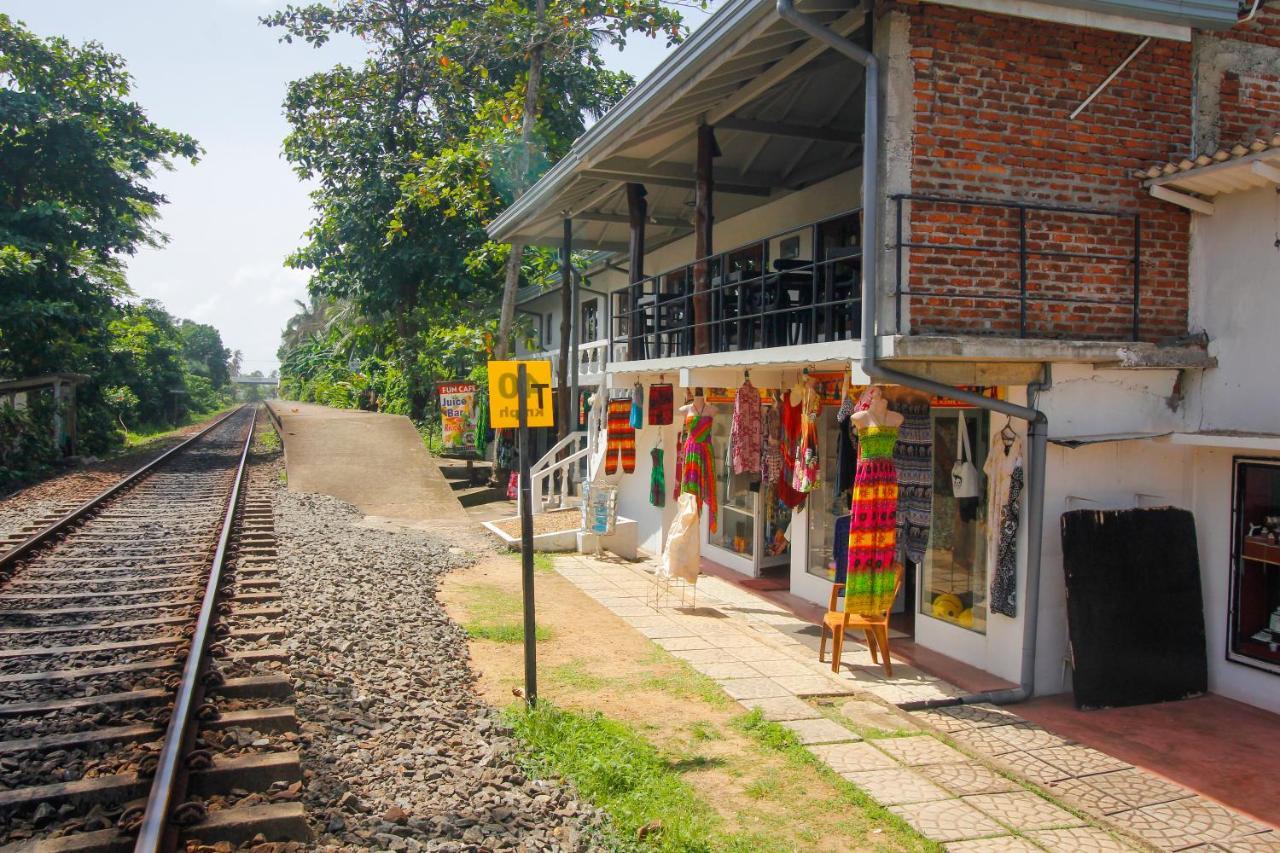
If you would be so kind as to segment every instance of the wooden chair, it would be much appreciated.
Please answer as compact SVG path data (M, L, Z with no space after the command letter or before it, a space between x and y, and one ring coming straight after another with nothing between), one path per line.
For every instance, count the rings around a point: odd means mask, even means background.
M831 591L828 610L822 623L819 656L820 663L825 660L828 631L832 636L832 672L839 672L845 632L850 629L863 629L868 644L873 662L881 663L887 677L892 675L888 634L889 610L873 615L847 613L836 608L837 600L843 592L844 584L834 584ZM895 571L894 591L891 602L896 598L902 586L904 574L903 566L899 564Z

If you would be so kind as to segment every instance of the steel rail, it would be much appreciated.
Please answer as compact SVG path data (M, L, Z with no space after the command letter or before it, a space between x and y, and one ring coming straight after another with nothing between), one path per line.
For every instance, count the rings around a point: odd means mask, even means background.
M41 545L64 531L119 493L149 474L172 456L184 450L242 410L245 406L240 406L224 415L186 440L152 460L120 481L31 536L16 547L0 555L0 572L9 569Z
M258 412L255 408L241 453L216 550L213 557L199 615L166 732L135 848L135 853L156 853L173 847L169 840L171 810L176 800L185 794L186 773L180 773L180 761L191 733L191 718L201 686L200 680L207 658L207 646L220 593L220 581L246 471L249 452L252 445Z

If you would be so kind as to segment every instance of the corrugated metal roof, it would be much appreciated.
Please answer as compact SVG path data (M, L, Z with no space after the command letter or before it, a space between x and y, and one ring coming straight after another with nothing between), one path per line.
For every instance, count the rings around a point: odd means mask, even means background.
M1268 139L1258 139L1218 150L1211 154L1152 166L1137 173L1150 187L1163 186L1211 197L1219 194L1275 185L1280 165L1280 133Z

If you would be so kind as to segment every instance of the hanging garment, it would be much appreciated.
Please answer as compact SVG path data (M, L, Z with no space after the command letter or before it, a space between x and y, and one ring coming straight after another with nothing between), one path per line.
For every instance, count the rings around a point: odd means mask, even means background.
M807 494L817 487L820 474L820 465L818 455L818 440L817 421L819 410L819 394L810 387L804 394L796 453L793 467L792 486L796 492Z
M577 430L580 431L587 429L589 414L591 407L591 399L594 392L584 390L580 390L579 395L577 418Z
M478 394L477 416L474 434L475 454L482 459L485 455L489 433L489 423L487 394Z
M760 393L747 379L736 393L730 436L732 454L733 472L739 474L761 471L762 415Z
M651 384L649 391L649 403L648 422L651 425L661 426L673 424L673 403L674 397L672 384L667 383Z
M677 439L675 461L675 479L672 493L674 500L678 500L682 492L683 476L685 461L685 452L688 438L689 418L687 416Z
M833 544L833 557L835 565L835 572L834 583L839 584L846 583L849 551L850 516L842 515L836 519L834 527Z
M900 428L894 455L898 481L898 503L897 532L899 545L906 559L917 564L922 563L928 546L931 524L933 468L933 426L930 411L930 400L922 396L911 396L891 405L891 409L903 415L904 421Z
M656 447L651 450L651 461L650 504L656 507L664 507L666 498L665 491L664 454L660 447Z
M514 469L517 464L517 455L513 429L501 429L497 431L495 449L495 463L497 468L509 470Z
M644 389L640 383L636 382L633 388L630 413L630 425L633 430L638 430L642 429L644 422L643 406L644 404Z
M618 468L619 458L624 473L633 473L635 466L635 431L630 425L631 402L629 398L619 398L608 401L607 438L604 465L606 474L614 474Z
M695 495L699 512L705 502L710 511L709 522L709 532L717 532L717 519L718 511L711 436L713 419L710 415L691 414L686 421L687 436L684 447L682 476L680 486L680 492Z
M836 488L837 494L842 494L853 487L856 474L857 452L857 445L851 421L837 421L837 465Z
M858 431L860 453L851 507L845 603L846 612L878 616L891 606L896 578L896 550L897 478L893 457L898 431L895 427L871 426Z
M789 390L782 393L778 404L781 429L779 447L782 471L777 483L777 497L787 508L796 509L805 503L806 494L795 490L792 486L795 452L800 430L801 416L801 405L791 405Z
M668 530L666 545L658 569L658 576L665 578L679 578L695 584L700 571L700 534L699 527L700 507L698 499L692 493L679 496L675 518Z
M772 405L763 408L761 423L762 432L760 469L762 482L766 485L776 485L781 477L782 462L779 444L781 427L778 406Z
M509 476L506 495L507 499L513 501L518 500L519 494L519 475L517 471L512 471Z
M1020 520L1019 501L1024 482L1023 442L1020 436L1016 436L1007 449L1001 441L994 442L983 468L988 480L988 568L991 579L991 611L1016 618L1016 592L1017 534Z

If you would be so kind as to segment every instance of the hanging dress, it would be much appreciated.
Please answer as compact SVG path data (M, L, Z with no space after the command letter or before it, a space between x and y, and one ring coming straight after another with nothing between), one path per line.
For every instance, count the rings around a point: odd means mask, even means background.
M890 405L890 409L905 416L894 452L899 489L898 522L898 543L905 558L915 564L922 564L927 549L931 524L933 468L933 426L928 398L912 397Z
M870 615L882 614L891 606L896 579L897 476L893 458L898 432L896 427L871 426L858 430L859 456L852 498L845 597L845 612Z
M713 419L709 414L690 414L686 422L687 437L684 446L680 491L696 496L699 513L704 503L709 507L709 532L716 533L718 509L711 437Z
M664 453L661 447L654 447L651 451L651 460L650 503L656 507L664 507L666 499L664 469Z
M778 403L781 430L779 444L781 464L781 476L777 482L777 495L779 500L790 509L796 509L805 502L806 494L795 490L792 486L796 446L799 436L801 417L801 406L790 403L790 391L784 391Z
M764 407L761 420L762 426L761 455L760 465L762 482L767 486L777 486L782 474L782 461L780 447L780 432L781 428L778 404Z
M761 398L758 390L747 379L736 393L731 426L730 440L732 468L734 474L752 473L761 471L761 453L762 427Z
M799 431L793 468L791 485L796 492L806 494L812 491L818 484L820 473L820 466L818 454L818 430L817 421L819 410L819 396L814 389L806 389L803 399L799 424Z

